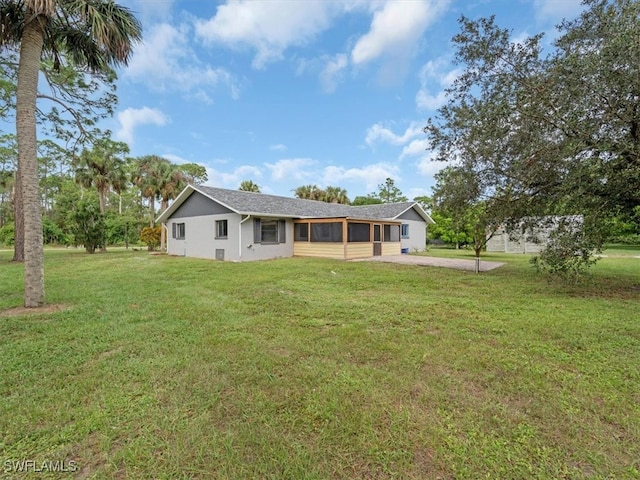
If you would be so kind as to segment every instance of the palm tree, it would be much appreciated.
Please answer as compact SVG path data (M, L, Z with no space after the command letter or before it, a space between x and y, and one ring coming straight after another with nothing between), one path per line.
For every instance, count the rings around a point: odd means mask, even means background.
M112 141L108 139L101 139L95 143L93 150L83 150L79 159L79 165L76 171L76 181L87 188L94 186L98 191L100 213L104 216L106 212L106 197L111 189L120 194L126 187L127 179L125 169L125 160L118 156L128 153L129 148L125 143ZM101 251L106 253L106 246L103 242Z
M125 160L118 156L128 153L129 149L125 143L119 142L113 142L106 139L96 142L92 151L84 150L79 157L79 165L76 171L76 181L85 187L89 188L93 186L97 189L99 197L100 211L103 216L106 212L106 198L110 190L112 189L119 194L125 189L127 180L125 170Z
M166 210L169 205L169 201L175 199L187 183L185 176L180 167L170 163L168 160L163 159L158 165L156 172L157 188L158 197L161 201L161 211ZM165 251L166 233L164 227L161 230L161 238L160 251Z
M350 204L350 201L347 195L347 191L340 187L327 186L324 191L324 197L322 200L329 203Z
M261 191L260 186L255 183L251 180L245 180L240 183L238 190L243 191L249 192L260 193Z
M140 190L142 198L149 200L149 219L150 227L153 227L155 223L155 200L158 195L158 166L164 159L156 155L147 155L137 159L137 164L133 172L131 180L133 184L137 186Z
M324 196L324 191L316 185L302 185L304 186L297 187L294 191L294 195L298 198L303 199L315 200L319 200Z
M141 25L128 9L107 0L0 0L0 45L20 46L16 95L16 128L18 144L18 157L22 189L25 242L25 290L24 301L25 307L37 307L44 304L44 260L42 222L38 184L37 142L36 127L36 102L40 63L43 57L50 57L57 66L66 60L80 67L85 67L91 72L107 71L111 66L128 63L133 43L141 39Z

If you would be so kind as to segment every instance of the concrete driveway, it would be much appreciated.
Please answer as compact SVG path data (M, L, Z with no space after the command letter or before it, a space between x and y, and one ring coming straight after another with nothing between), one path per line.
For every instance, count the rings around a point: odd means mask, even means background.
M402 264L411 265L439 267L471 271L475 271L475 260L454 259L414 255L403 254L399 255L376 256L368 258L352 260L353 261L360 261L381 262ZM481 260L480 265L480 272L490 271L505 264L502 262L498 262Z

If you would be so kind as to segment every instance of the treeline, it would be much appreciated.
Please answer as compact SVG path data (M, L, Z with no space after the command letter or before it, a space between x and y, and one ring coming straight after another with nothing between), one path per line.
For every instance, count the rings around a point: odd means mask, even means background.
M178 165L156 155L130 157L127 144L102 137L76 156L50 140L38 142L38 162L40 199L43 218L43 236L45 244L81 246L91 253L98 249L105 250L107 245L121 245L140 244L145 226L152 230L143 235L149 248L160 246L160 228L155 226L156 204L165 209L187 184L199 185L208 179L204 166L190 163ZM20 208L17 204L17 150L14 135L5 135L0 138L0 245L13 246L16 240L16 215Z

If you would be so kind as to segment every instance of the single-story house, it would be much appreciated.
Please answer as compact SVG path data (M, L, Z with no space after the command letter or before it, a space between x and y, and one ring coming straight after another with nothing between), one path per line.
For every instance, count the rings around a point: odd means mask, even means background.
M319 257L342 259L364 258L376 255L386 255L426 250L426 225L435 223L417 202L408 202L361 206L354 206L209 187L188 185L170 206L156 219L167 228L167 254L235 261L245 261L296 256Z

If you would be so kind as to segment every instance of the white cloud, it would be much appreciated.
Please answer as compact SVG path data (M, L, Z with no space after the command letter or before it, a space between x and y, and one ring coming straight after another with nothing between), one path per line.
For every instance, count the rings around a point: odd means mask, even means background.
M230 172L225 172L217 170L209 166L205 166L208 178L206 185L232 189L237 189L242 181L251 179L254 180L262 177L262 171L257 167L250 165L244 165L236 168Z
M135 128L139 125L150 124L161 126L166 125L169 121L166 115L158 109L146 107L140 109L132 108L128 108L122 111L117 114L117 119L120 125L119 129L115 134L116 138L125 142L132 146L133 143L133 136Z
M159 156L166 159L175 164L182 165L180 164L192 163L192 162L177 155L169 153L165 153Z
M421 86L416 96L416 104L419 109L434 111L446 103L446 95L444 89L452 85L458 76L463 72L460 68L450 69L448 59L443 57L434 61L429 61L421 68L419 76ZM436 89L436 93L431 93Z
M348 66L348 59L347 55L341 53L328 60L324 68L320 74L320 80L323 90L327 93L332 93L336 90L337 84L341 78L343 70Z
M285 151L287 150L287 146L283 144L275 144L269 146L269 150L274 151Z
M305 181L313 176L313 172L309 170L315 165L315 161L309 158L294 158L292 159L282 159L273 164L267 163L265 165L271 172L271 177L275 180L294 179L298 181Z
M534 6L536 19L541 22L549 22L558 23L563 19L572 19L578 16L584 8L582 4L582 0L534 0L533 4Z
M435 175L439 171L447 166L448 162L435 161L436 155L435 151L429 151L423 157L418 160L417 165L418 171L421 175L431 177Z
M445 9L449 2L448 0L400 1L395 0L388 0L374 13L369 32L358 39L351 53L351 58L354 64L364 64L385 55L397 55L412 50L412 46L416 43L426 29Z
M426 138L424 139L417 139L413 140L407 145L403 149L401 153L400 158L401 159L407 156L424 155L426 151L429 146L429 142Z
M324 168L323 177L324 184L333 185L345 182L357 183L361 186L364 183L366 191L374 191L379 184L383 183L387 178L391 177L398 180L399 169L396 165L385 163L378 163L359 168L348 168L337 166L329 166Z
M415 137L423 134L423 125L413 121L403 134L396 134L378 122L367 130L365 141L370 146L378 142L388 143L394 145L403 145L405 144Z
M230 0L226 4L218 6L216 14L208 20L196 22L196 35L206 41L223 43L233 46L248 46L256 51L252 67L259 69L264 67L269 62L281 59L287 47L304 45L330 26L332 17L344 8L338 3L321 0L309 0L296 2L277 0L267 2L244 0Z
M227 85L233 98L237 98L239 89L232 75L223 68L215 68L202 64L194 51L190 46L191 38L190 28L184 24L177 27L166 23L153 25L146 36L143 43L137 47L128 67L124 72L125 76L133 80L143 83L153 90L160 91L177 90L185 93L200 101L211 103L210 91L219 84Z

